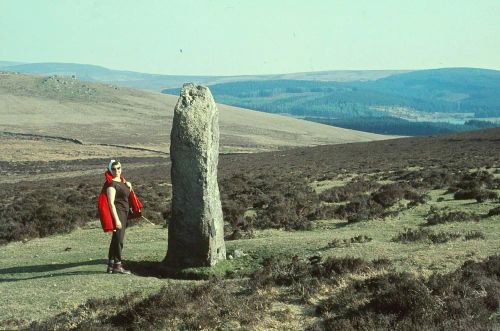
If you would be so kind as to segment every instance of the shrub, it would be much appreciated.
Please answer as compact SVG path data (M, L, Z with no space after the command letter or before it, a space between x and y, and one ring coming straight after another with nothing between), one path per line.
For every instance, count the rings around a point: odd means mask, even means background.
M400 233L392 239L392 241L405 243L412 242L420 241L429 240L433 243L445 243L451 240L458 239L462 235L458 233L452 233L442 232L434 233L433 231L423 228L425 229L416 229L418 230L407 229L406 228L404 232Z
M448 211L450 212L443 211L433 208L432 207L427 217L426 225L432 225L441 224L449 222L480 221L479 215L470 212L458 211Z
M331 242L328 243L328 247L330 248L349 247L351 244L356 243L364 243L372 241L372 238L369 237L364 235L358 235L358 236L350 238L351 239L344 239L342 240L334 238Z
M478 192L483 191L485 188L490 189L496 189L499 183L498 179L495 179L494 175L486 171L475 171L477 172L466 173L462 175L458 179L454 184L450 185L449 192L455 192L462 191L459 196L462 195L466 196L467 194L470 195L478 194ZM464 197L463 199L469 199ZM470 198L474 199L475 197Z
M103 329L150 330L163 329L167 330L232 329L236 324L251 328L271 307L270 300L262 294L256 293L240 293L234 284L213 280L201 285L191 286L172 286L164 287L158 292L138 301L134 300L134 295L128 295L120 299L94 300L90 301L71 312L66 312L44 322L35 322L30 325L30 329ZM103 312L99 315L95 313Z
M498 198L498 194L494 191L485 190L481 191L480 191L478 195L476 197L477 202L481 203L486 201L489 200L495 200Z
M386 210L404 198L411 201L408 206L414 206L425 202L427 198L426 194L422 194L415 191L408 185L403 183L393 183L382 186L377 191L370 194L362 194L353 197L350 202L345 205L338 206L334 213L338 217L346 220L351 223L378 218L383 218L398 213L398 210Z
M306 230L312 227L311 223L319 214L320 208L318 195L310 187L304 178L286 178L269 176L261 176L255 179L246 175L238 174L221 181L221 195L224 217L228 223L226 232L230 237L234 237L241 233L250 233L253 228L263 229L268 228L276 228L288 230ZM253 209L257 216L249 219L245 217L245 212L249 209Z
M350 257L339 258L333 257L329 257L326 261L322 263L322 268L315 270L314 275L321 277L331 277L334 275L342 275L350 273L362 273L367 272L376 268L373 263L364 260L360 258Z
M427 281L407 273L397 273L393 272L364 280L356 281L340 292L332 295L318 304L316 308L317 314L323 317L323 321L309 328L333 330L387 330L448 330L465 329L482 330L497 329L500 325L500 321L492 317L500 306L500 256L493 256L482 262L467 261L459 270L444 275L434 274Z
M475 189L469 190L460 190L456 192L455 191L454 198L456 200L463 200L476 199L476 197L480 192L480 190L476 188Z
M463 176L461 180L457 185L460 188L464 189L468 189L479 188L484 186L491 187L495 180L494 175L487 171L481 170L475 172L467 173Z
M488 216L500 215L500 206L497 206L497 207L490 209L488 213Z
M459 233L451 233L443 232L439 232L437 233L433 233L429 234L429 239L434 243L445 243L451 240L454 240L461 237L461 234Z
M263 268L255 272L251 275L251 283L253 288L263 288L273 286L289 286L299 283L310 282L311 278L316 279L328 279L335 282L339 276L351 273L361 273L387 266L388 260L377 260L372 262L368 262L360 258L348 257L341 258L329 257L324 261L319 257L311 257L308 262L302 261L297 257L293 257L291 262L280 260L276 258L267 258L263 263Z
M394 184L389 184L384 186L377 192L372 195L373 200L379 204L386 208L393 205L405 197L405 188L401 184L397 183L392 183Z
M319 195L320 200L323 201L332 203L333 202L341 202L348 201L354 197L363 194L365 194L380 187L380 185L376 181L368 180L363 178L359 178L354 181L350 182L342 187L334 187L324 191Z
M349 223L372 219L379 217L385 216L386 214L385 208L370 198L369 196L363 195L355 198L350 202L346 205L338 206L336 213L340 218L347 219Z
M494 200L498 198L498 194L494 191L478 189L473 189L471 190L461 190L457 191L454 195L454 199L457 200L461 200L474 199L478 201L476 202L484 202L488 200Z
M397 242L411 242L422 241L428 239L428 238L431 233L432 232L428 229L415 229L415 230L408 228L407 228L402 232L400 233L396 236L392 238L392 241Z
M365 235L358 235L358 236L351 238L350 241L352 243L364 243L372 241L372 238Z
M396 180L408 182L410 186L414 188L437 189L441 189L447 187L452 184L456 181L456 175L444 169L425 169L420 171L412 171L406 172L396 173Z
M13 203L4 207L0 211L0 243L6 243L11 241L27 239L38 237L44 237L58 233L67 233L79 226L85 224L87 217L81 210L68 204L64 201L59 200L57 197L49 200L47 197L52 195L47 192L38 192L36 191L24 197L20 197Z

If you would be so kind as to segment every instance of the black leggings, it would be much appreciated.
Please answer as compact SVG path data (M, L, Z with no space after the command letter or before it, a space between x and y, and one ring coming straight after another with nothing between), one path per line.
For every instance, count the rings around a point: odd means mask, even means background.
M109 248L108 258L115 261L115 263L121 262L122 258L121 254L122 252L125 233L127 222L128 211L125 211L117 209L117 213L121 223L122 227L121 229L117 229L113 233L111 242Z

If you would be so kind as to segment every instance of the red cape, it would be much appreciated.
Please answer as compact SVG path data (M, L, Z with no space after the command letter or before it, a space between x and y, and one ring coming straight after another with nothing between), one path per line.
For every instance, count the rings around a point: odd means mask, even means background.
M113 178L110 172L106 170L105 175L105 181L102 189L99 195L97 204L101 223L104 232L112 232L114 229L114 224L109 205L107 194L107 189L110 185ZM143 206L140 200L138 199L133 190L129 194L129 200L131 211L128 213L134 218L140 217ZM121 176L121 181L125 184L125 179Z

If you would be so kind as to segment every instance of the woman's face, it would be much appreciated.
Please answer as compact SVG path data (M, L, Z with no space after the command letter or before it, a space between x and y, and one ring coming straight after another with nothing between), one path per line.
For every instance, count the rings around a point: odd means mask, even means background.
M111 171L114 177L118 177L120 176L122 172L121 165L122 164L118 163L114 165L113 165L111 169L113 171Z

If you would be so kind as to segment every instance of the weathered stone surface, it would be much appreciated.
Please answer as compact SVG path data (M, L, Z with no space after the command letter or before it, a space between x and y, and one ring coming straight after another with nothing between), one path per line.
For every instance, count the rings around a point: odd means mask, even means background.
M168 239L168 248L165 262L172 267L213 266L220 260L225 259L226 253L223 229L223 218L217 176L219 142L218 109L208 88L191 84L185 84L182 89L180 97L175 108L171 137L170 153L172 164L171 172L172 186L172 216L169 224Z

